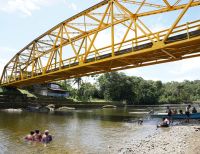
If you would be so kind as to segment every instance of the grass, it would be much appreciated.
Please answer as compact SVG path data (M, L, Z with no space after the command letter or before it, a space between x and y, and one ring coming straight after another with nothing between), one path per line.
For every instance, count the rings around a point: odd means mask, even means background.
M20 89L18 87L18 89L21 93L22 94L26 94L28 98L29 97L32 97L37 98L35 95L26 90Z

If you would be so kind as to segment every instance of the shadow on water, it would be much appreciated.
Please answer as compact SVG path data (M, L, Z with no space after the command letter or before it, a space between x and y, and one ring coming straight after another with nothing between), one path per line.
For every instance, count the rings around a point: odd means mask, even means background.
M130 114L127 110L121 109L97 109L95 110L71 110L63 112L58 112L52 113L56 116L65 116L69 117L69 116L78 118L79 119L90 119L104 121L121 122L137 122L138 119L144 119L148 118L148 115L146 114Z

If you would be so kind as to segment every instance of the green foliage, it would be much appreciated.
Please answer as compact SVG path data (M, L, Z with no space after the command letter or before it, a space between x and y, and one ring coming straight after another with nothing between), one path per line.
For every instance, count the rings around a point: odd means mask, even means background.
M95 93L97 90L95 86L90 83L82 83L80 89L78 91L77 96L78 94L78 99L82 101L89 101L94 97Z
M123 73L111 72L113 73L107 73L99 77L98 81L99 89L99 94L100 98L103 98L107 100L117 101L121 101L125 100L129 102L133 100L134 95L132 95L133 93L132 82L132 78L127 76Z
M101 75L98 79L99 90L99 94L100 98L115 101L124 101L124 100L129 104L150 104L177 103L189 103L193 101L199 101L200 99L200 81L198 80L194 81L174 82L169 82L164 84L160 81L148 81L141 78L135 77L131 77L124 75L126 74L120 73L115 72L113 73L107 73L103 75Z
M95 84L81 82L83 81L78 78L72 82L68 81L62 81L62 85L65 89L69 91L71 97L81 101L89 101L92 99L98 99L116 102L125 102L128 104L145 104L149 105L152 104L175 103L187 103L195 101L200 101L200 80L191 81L177 82L173 82L163 83L160 81L143 80L145 79L138 77L128 76L123 73L111 72L113 73L106 73L98 77ZM72 85L75 83L79 83L78 89L75 89Z
M74 79L74 84L77 84L78 88L78 90L79 90L82 83L82 78L80 77Z
M162 83L160 82L146 81L141 78L135 77L131 77L127 76L123 73L111 72L113 73L107 73L103 75L98 79L100 96L103 97L108 100L119 101L124 101L124 100L129 104L141 104L139 103L146 104L153 104L158 101L159 95L158 89L160 90L162 86Z
M72 87L72 83L71 80L63 80L65 81L61 81L59 84L63 87L62 88L68 91L69 92L69 96L72 98L76 98L77 96L77 90L76 89Z
M22 94L17 88L13 87L1 87L1 92L0 93L4 95L22 95Z
M160 102L163 103L189 103L193 101L199 101L200 99L200 81L196 80L197 81L185 81L180 83L178 82L170 82L165 84L164 90L162 96L161 94Z

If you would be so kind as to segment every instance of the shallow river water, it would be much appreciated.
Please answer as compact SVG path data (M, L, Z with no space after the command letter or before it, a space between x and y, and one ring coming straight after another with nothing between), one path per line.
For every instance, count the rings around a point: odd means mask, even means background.
M135 141L142 139L153 133L156 129L156 123L159 121L150 119L145 112L149 111L149 109L141 108L120 108L118 109L89 109L75 110L69 111L65 113L35 113L27 112L13 113L2 111L0 111L0 154L8 153L9 154L20 153L18 154L35 153L40 154L46 153L51 154L58 153L73 153L88 153L117 153L123 146ZM32 130L36 129L43 131L47 129L49 130L53 137L53 141L45 147L42 143L32 143L24 141L24 136L28 134ZM144 119L143 125L138 125L137 120L141 118Z

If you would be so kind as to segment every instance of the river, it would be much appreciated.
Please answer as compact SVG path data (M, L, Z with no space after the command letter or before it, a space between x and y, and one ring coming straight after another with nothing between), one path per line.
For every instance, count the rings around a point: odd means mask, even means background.
M44 153L52 154L56 153L60 154L67 153L82 153L92 153L117 153L123 146L139 140L144 138L156 131L156 123L158 123L158 120L149 119L149 116L145 112L149 111L149 108L118 108L116 109L90 109L72 110L68 112L64 113L44 113L22 112L17 113L11 112L0 111L0 154L3 153L10 154L17 153L22 154L33 153L37 154ZM45 147L42 143L28 142L24 141L24 136L28 134L32 130L36 129L43 131L47 129L49 130L53 137L53 141ZM141 118L144 119L143 125L138 125L137 120Z

